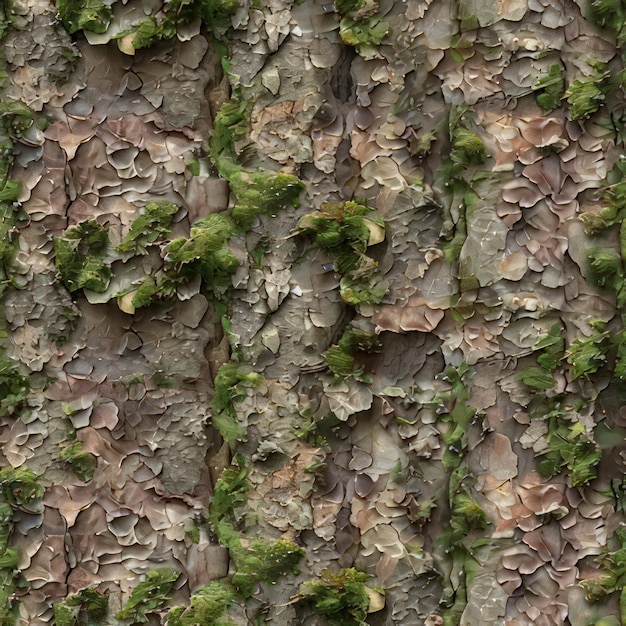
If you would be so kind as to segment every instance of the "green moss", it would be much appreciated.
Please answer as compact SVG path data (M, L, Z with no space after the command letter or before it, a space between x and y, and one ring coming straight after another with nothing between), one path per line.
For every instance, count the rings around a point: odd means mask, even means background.
M215 485L209 508L209 521L215 533L220 537L220 529L227 525L232 529L236 528L240 520L239 511L247 504L247 494L250 488L248 481L249 470L243 464L239 466L232 466L224 470Z
M63 601L53 605L56 626L98 626L106 623L106 619L108 612L108 598L92 588L85 588L77 593L69 596Z
M245 597L250 597L260 582L274 583L281 577L290 573L299 574L298 564L304 555L304 551L293 543L286 540L271 541L263 539L256 539L250 540L242 536L231 538L228 545L235 571L232 577L232 585Z
M7 356L4 349L0 348L0 415L5 416L19 415L27 406L27 402L30 392L30 382L29 378L21 373L17 362Z
M177 607L171 610L168 615L168 626L234 626L234 622L229 618L227 612L235 597L236 593L233 587L225 581L215 580L197 590L191 597L189 608Z
M297 596L300 600L311 604L314 611L326 618L329 626L364 626L369 606L369 598L365 584L369 578L367 574L352 568L347 568L337 571L324 569L318 579L306 581L300 585Z
M161 568L149 572L142 581L134 588L128 601L120 612L115 615L118 620L132 620L132 624L140 624L148 622L150 614L160 612L169 601L174 585L180 574L175 570L168 568Z
M18 468L7 467L0 469L0 487L2 491L2 496L5 502L9 504L12 508L28 513L36 513L40 511L44 490L43 486L37 482L37 476L28 468L23 465Z
M623 523L616 528L611 542L616 546L612 551L609 546L605 546L603 552L596 560L601 567L599 576L581 581L581 585L585 591L586 599L591 602L595 602L607 596L619 593L620 623L626 623L626 527Z
M92 454L87 452L83 452L82 442L75 442L62 450L59 457L68 464L79 479L84 482L89 482L93 478L97 465L97 458Z
M352 306L356 307L360 305L372 305L380 303L388 292L388 283L384 278L382 274L378 272L374 272L369 277L365 278L354 279L348 276L344 276L340 282L340 294L344 302Z
M18 183L7 178L12 165L12 154L6 165L6 172L2 163L2 159L0 155L0 299L8 285L12 284L16 255L18 251L18 238L19 228L28 221L28 216L17 199L20 188Z
M320 211L304 215L298 222L297 229L301 233L314 236L316 243L333 257L335 271L343 275L340 292L346 302L353 305L365 303L370 304L379 302L387 292L386 286L377 270L378 265L376 261L365 253L369 247L383 241L385 236L384 223L378 214L361 202L348 201L346 202L327 202L322 204Z
M611 335L604 322L590 320L589 324L592 329L591 334L587 337L576 339L569 347L566 353L567 361L572 367L572 375L574 379L596 373L602 367L607 363L607 356L608 352L612 346Z
M234 571L231 582L237 593L245 597L251 596L259 582L273 583L280 577L290 572L297 573L297 565L304 554L303 550L291 542L283 540L273 541L257 538L248 538L238 529L243 523L242 515L247 503L247 492L249 491L248 470L242 462L241 466L233 466L225 470L216 483L209 507L209 521L221 544L229 549Z
M191 227L189 239L181 238L172 240L166 247L165 273L174 282L184 282L198 275L210 286L220 285L226 283L233 272L237 269L239 262L232 253L228 244L235 230L235 225L232 219L222 213L215 213L196 221Z
M518 374L518 378L522 383L531 388L537 390L547 390L556 387L557 382L549 371L542 367L531 366L522 371Z
M134 49L146 48L159 42L172 39L177 33L179 29L200 18L208 29L212 31L217 28L227 28L230 24L230 18L241 4L236 0L169 0L166 4L162 5L157 12L143 20L135 30L135 35L132 42Z
M460 126L455 128L452 134L452 146L450 156L452 162L460 169L472 165L480 165L486 162L487 154L483 142L476 134L466 128Z
M54 243L56 256L55 261L56 266L66 286L70 292L74 292L82 288L86 288L96 292L105 292L112 277L110 266L103 260L108 251L109 243L107 228L99 225L95 220L90 220L68 229L63 236L55 238Z
M548 449L541 459L538 465L538 471L544 478L549 479L557 475L563 470L567 470L573 486L585 485L597 477L597 467L601 458L601 450L587 435L584 425L573 416L571 421L564 415L554 412L548 420L548 431L546 438Z
M550 328L547 334L539 339L534 346L534 350L542 350L541 354L537 358L537 362L545 369L552 371L560 364L565 355L565 341L563 337L563 329L561 323L555 323Z
M352 327L347 327L337 345L333 345L326 351L322 355L334 377L338 382L348 377L367 383L371 383L371 377L365 374L363 366L355 368L355 359L359 353L372 353L379 352L381 348L380 341L375 333Z
M444 464L448 470L457 468L461 460L460 455L467 445L467 432L476 414L477 410L469 404L469 381L471 372L468 364L464 363L457 368L449 365L439 377L450 385L450 390L439 395L438 399L447 410L443 411L442 422L447 423L448 427L442 434L443 439L447 446L447 450L444 454Z
M18 604L14 597L14 594L17 588L16 577L14 574L14 567L4 569L0 569L0 623L3 626L14 626L17 624L18 612Z
M617 33L618 41L618 45L623 45L626 41L626 4L621 0L594 0L586 4L586 13L589 20L600 26L609 29Z
M367 0L337 0L334 2L335 10L340 13L344 14L355 11L365 6Z
M242 172L235 172L230 179L230 184L236 199L232 212L233 220L245 230L250 230L259 215L270 215L274 217L281 211L287 208L299 206L299 197L305 185L296 177L290 174L269 172L257 172L250 174Z
M70 33L74 33L80 30L86 30L98 33L104 33L108 28L112 19L111 5L103 3L103 0L57 0L56 5L58 11L65 26Z
M536 101L546 114L562 106L561 102L565 93L565 83L561 64L556 63L551 65L547 73L539 78L532 88L536 93Z
M380 15L374 15L356 20L349 17L344 17L340 22L340 36L344 44L354 47L359 55L368 58L376 54L376 48L383 40L389 31L390 26L388 22L381 19Z
M244 399L248 389L256 388L262 384L263 378L260 374L253 372L251 368L235 362L230 362L223 365L216 375L214 382L214 392L211 404L213 426L220 432L225 441L232 443L245 436L245 432L237 422L237 418L234 403Z
M12 15L12 0L7 0L0 5L0 42L10 27Z
M220 175L228 179L241 169L236 163L237 157L236 144L248 136L249 132L248 118L249 114L249 106L239 90L234 89L231 98L221 106L215 118L213 130L209 141L210 155Z
M139 217L133 221L128 233L117 247L117 251L122 253L143 254L147 253L146 247L158 240L167 237L171 231L170 227L178 208L174 203L166 201L148 202Z
M457 262L467 237L467 224L473 210L483 203L475 190L476 185L485 179L485 172L479 168L489 159L481 138L471 128L470 115L466 105L451 108L448 121L448 129L450 144L450 150L447 158L444 158L440 172L440 180L448 197L448 201L442 231L442 247L446 261L451 264ZM464 292L479 287L474 276L462 276L461 286Z
M456 543L462 540L472 530L481 530L487 528L489 522L482 508L466 493L461 492L454 495L451 504L451 511L450 526L451 530L450 543Z
M575 80L566 91L567 100L571 107L571 116L573 120L588 118L592 114L598 110L603 103L609 87L608 80L610 72L605 63L598 62L590 64L593 69L591 75L582 80Z

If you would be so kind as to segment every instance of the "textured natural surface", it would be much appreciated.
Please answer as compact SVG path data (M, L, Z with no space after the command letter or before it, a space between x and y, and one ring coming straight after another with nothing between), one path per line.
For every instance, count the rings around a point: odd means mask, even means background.
M626 156L626 83L621 46L626 36L626 4L621 0L303 0L13 0L0 5L0 284L4 307L0 372L0 624L324 625L612 626L626 623L626 316Z

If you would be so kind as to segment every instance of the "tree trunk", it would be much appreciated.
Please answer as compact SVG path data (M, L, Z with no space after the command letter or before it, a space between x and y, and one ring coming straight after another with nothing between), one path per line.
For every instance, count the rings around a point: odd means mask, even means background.
M621 0L335 0L169 0L160 3L135 0L5 0L0 16L4 71L0 71L0 234L4 337L0 357L0 624L341 625L613 625L626 620L626 531L623 526L626 416L626 336L624 332L626 216L623 42L626 6Z

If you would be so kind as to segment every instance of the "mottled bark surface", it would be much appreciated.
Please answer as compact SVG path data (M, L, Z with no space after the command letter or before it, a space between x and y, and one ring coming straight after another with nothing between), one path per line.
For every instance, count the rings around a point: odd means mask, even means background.
M2 624L184 624L557 625L620 624L625 617L626 536L623 527L626 414L626 337L623 330L625 229L623 31L626 9L620 1L479 0L179 2L15 0L1 9L0 193L4 335L0 372L0 575L3 581Z

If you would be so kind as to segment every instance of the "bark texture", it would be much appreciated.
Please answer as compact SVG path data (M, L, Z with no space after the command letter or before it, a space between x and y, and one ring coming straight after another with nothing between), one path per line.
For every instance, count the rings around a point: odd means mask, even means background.
M338 625L605 626L626 623L625 435L626 173L623 44L626 7L621 0L337 0L334 4L317 0L112 0L14 0L0 8L0 273L4 311L0 372L0 624Z

